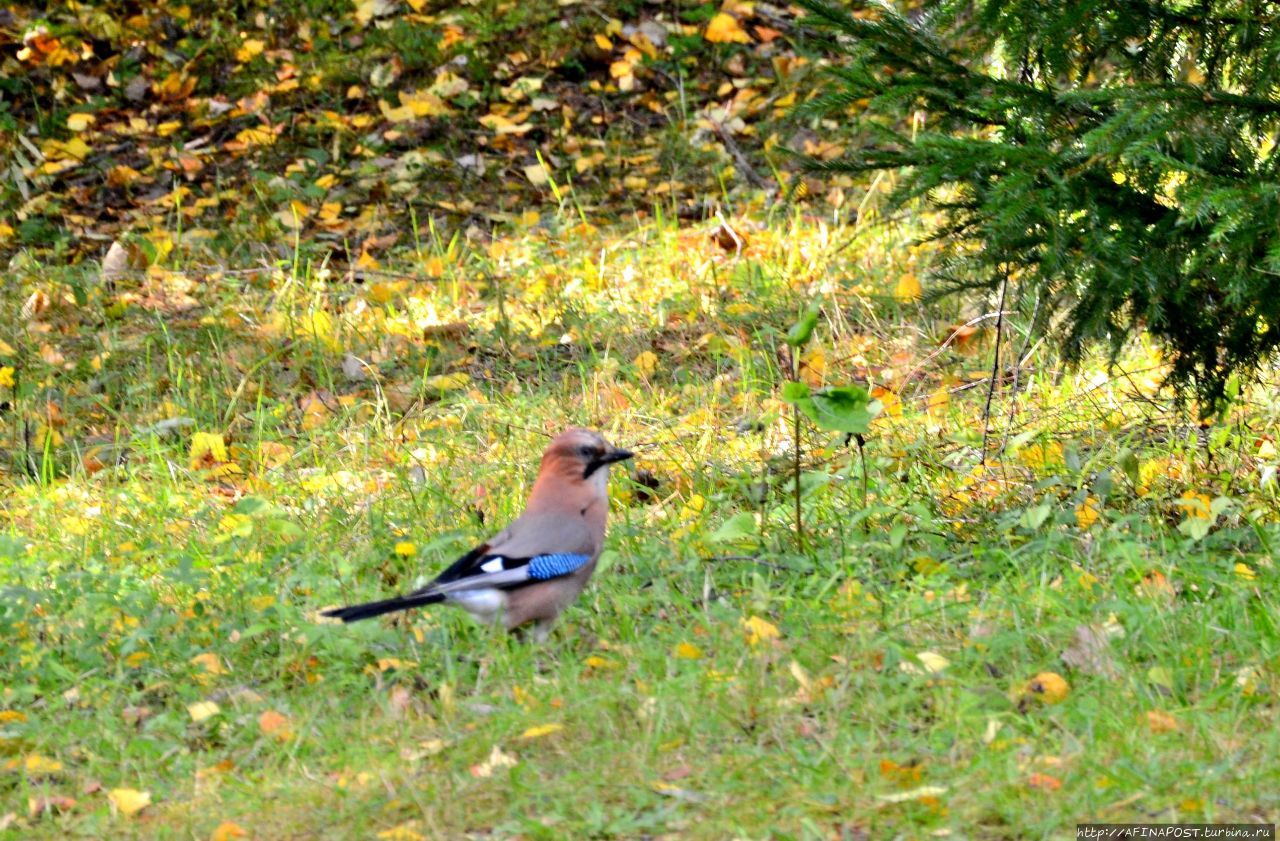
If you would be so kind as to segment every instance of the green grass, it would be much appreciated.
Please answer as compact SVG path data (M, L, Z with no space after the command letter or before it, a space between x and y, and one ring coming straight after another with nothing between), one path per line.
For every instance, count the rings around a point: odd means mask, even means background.
M456 243L440 280L350 286L307 271L204 277L186 311L155 295L174 275L137 272L111 290L53 268L5 304L14 314L37 284L54 305L5 337L17 382L4 393L10 457L2 506L0 630L9 650L0 661L0 838L206 838L228 820L256 838L460 837L639 838L1062 837L1080 820L1275 821L1280 732L1277 723L1276 483L1264 480L1278 405L1262 391L1204 434L1184 422L1149 380L1150 351L1133 347L1120 373L1060 372L1042 349L1028 366L1014 413L1003 395L995 400L992 465L978 467L989 340L937 354L933 340L957 315L893 300L894 280L920 259L881 235L778 216L761 219L741 256L716 244L706 229L663 223L592 232L556 215L550 227L512 231L492 245ZM543 647L518 642L444 608L345 628L318 620L320 608L410 588L518 512L546 431L574 423L595 425L639 454L657 489L617 476L608 551L593 583ZM866 498L857 454L807 429L802 437L807 551L798 551L792 531L791 419L777 397L780 337L809 293L826 302L816 341L830 383L868 378L900 397L902 415L882 419L869 437ZM1105 646L1063 662L1081 625L1119 629ZM1045 671L1062 675L1071 688L1061 703L1045 703L1027 684ZM114 811L106 791L148 791L153 803L132 818ZM717 540L721 525L740 512L758 512L755 533ZM192 460L196 432L225 436L226 455ZM1220 500L1199 529L1183 494ZM33 799L73 797L74 806L41 814ZM348 352L370 364L361 380L342 371ZM212 700L218 712L196 722L192 707Z
M1047 344L1028 343L1022 317L1006 320L1004 366L1019 356L1016 399L1006 381L982 419L992 363L991 304L912 301L909 277L927 277L931 252L910 245L912 220L871 227L885 182L803 179L782 149L841 140L778 104L805 94L817 69L789 10L736 8L744 24L786 29L772 44L707 44L698 32L718 7L609 3L594 9L496 2L413 12L407 3L362 23L358 4L252 2L252 22L213 3L136 15L112 28L111 3L51 12L50 31L76 56L92 40L95 59L17 63L0 83L14 104L0 115L0 155L28 180L0 187L0 249L13 255L0 291L0 723L0 838L263 838L1068 838L1076 821L1277 821L1280 771L1276 387L1254 389L1203 430L1160 389L1161 358L1144 343L1126 349L1117 368L1063 369ZM615 473L609 545L594 581L543 646L528 645L443 608L346 627L320 619L323 608L409 589L517 515L548 433L572 424L594 425L639 454L632 473ZM779 390L792 366L785 331L815 298L823 318L798 367L812 384L871 384L884 404L861 459L838 438L800 427L803 545L794 535L795 429ZM705 119L749 88L736 143L798 203L765 205L708 132ZM447 64L470 82L450 117L389 123L381 107L429 85ZM511 104L502 88L527 75L560 105L528 116L535 130L504 140L477 120ZM658 15L690 25L637 67L637 88L622 92L610 71L635 42L629 28ZM39 173L20 139L85 140L92 162ZM129 99L129 82L178 83L183 72L196 82L190 97ZM128 266L109 284L97 278L106 236L129 246ZM235 149L240 131L268 123L282 128L273 144ZM204 108L272 89L268 111ZM174 155L193 140L204 169L178 177ZM72 72L105 73L116 56L115 85L85 90ZM127 791L146 792L152 803L132 816L119 810ZM20 6L13 32L37 26L43 8ZM553 184L532 185L523 171L549 160ZM454 162L480 149L488 162L483 176ZM66 125L71 111L98 115L83 132ZM943 345L953 328L969 321L979 333ZM302 84L277 91L287 68ZM236 57L252 38L264 52Z

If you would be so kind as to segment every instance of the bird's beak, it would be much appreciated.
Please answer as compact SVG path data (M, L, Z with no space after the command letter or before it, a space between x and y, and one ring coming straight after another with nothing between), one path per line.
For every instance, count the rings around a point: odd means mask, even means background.
M609 464L624 461L632 458L635 454L631 451L619 448L614 448L600 459L601 464Z
M598 457L587 463L583 478L585 480L602 467L606 467L611 464L632 458L634 454L630 451L614 447L611 448Z

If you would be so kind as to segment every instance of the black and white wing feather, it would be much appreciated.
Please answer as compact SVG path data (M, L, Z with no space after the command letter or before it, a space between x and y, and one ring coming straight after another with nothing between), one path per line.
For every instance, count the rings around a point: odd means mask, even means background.
M467 554L444 571L422 591L446 594L463 590L490 588L509 589L530 583L549 580L570 574L585 565L592 557L586 554L562 552L522 556L493 552L487 544Z
M401 597L325 611L323 615L351 622L414 607L442 602L450 598L450 594L489 589L506 590L571 574L588 563L593 555L576 552L546 552L520 555L510 552L500 553L494 550L492 544L507 545L517 548L528 541L511 540L505 531L492 541L482 545L462 556L425 587Z

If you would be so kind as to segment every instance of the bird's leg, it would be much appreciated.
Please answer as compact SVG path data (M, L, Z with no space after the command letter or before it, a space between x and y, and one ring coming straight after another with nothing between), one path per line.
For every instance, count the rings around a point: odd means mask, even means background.
M521 643L531 640L539 644L545 643L549 636L553 620L538 620L532 623L518 626L509 629L509 634Z
M531 635L534 641L540 645L545 643L549 637L553 623L549 620L539 620L535 622Z

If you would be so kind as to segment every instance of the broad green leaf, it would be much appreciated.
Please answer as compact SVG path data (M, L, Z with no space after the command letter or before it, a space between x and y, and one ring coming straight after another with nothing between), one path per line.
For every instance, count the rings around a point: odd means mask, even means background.
M783 401L793 404L796 404L803 400L807 400L810 396L810 390L807 384L799 382L792 382L790 381L783 384L781 391L781 397Z
M1212 526L1212 523L1208 519L1192 518L1184 521L1178 525L1178 530L1194 541L1198 541L1206 537Z
M1048 518L1052 511L1052 506L1046 502L1029 508L1023 511L1019 521L1022 526L1031 531L1037 530Z
M272 507L270 503L261 497L249 495L242 498L233 506L233 511L238 514L249 516L253 516L272 512Z
M820 417L816 421L821 428L850 433L865 433L874 415L870 408L871 398L866 390L856 386L828 387L813 393L812 398Z
M757 526L754 513L749 512L742 512L725 521L710 537L710 541L715 542L731 541L754 536L757 532Z
M1140 467L1139 462L1134 452L1127 447L1120 450L1117 456L1116 460L1121 469L1126 476L1135 487L1141 484L1140 477Z
M801 347L809 342L816 326L820 312L820 304L816 302L811 305L794 325L790 329L785 339L786 343L792 347L797 348Z
M830 387L811 392L806 384L795 382L788 382L783 385L780 398L793 405L821 429L854 434L864 434L879 410L879 404L874 405L867 391L857 386Z

